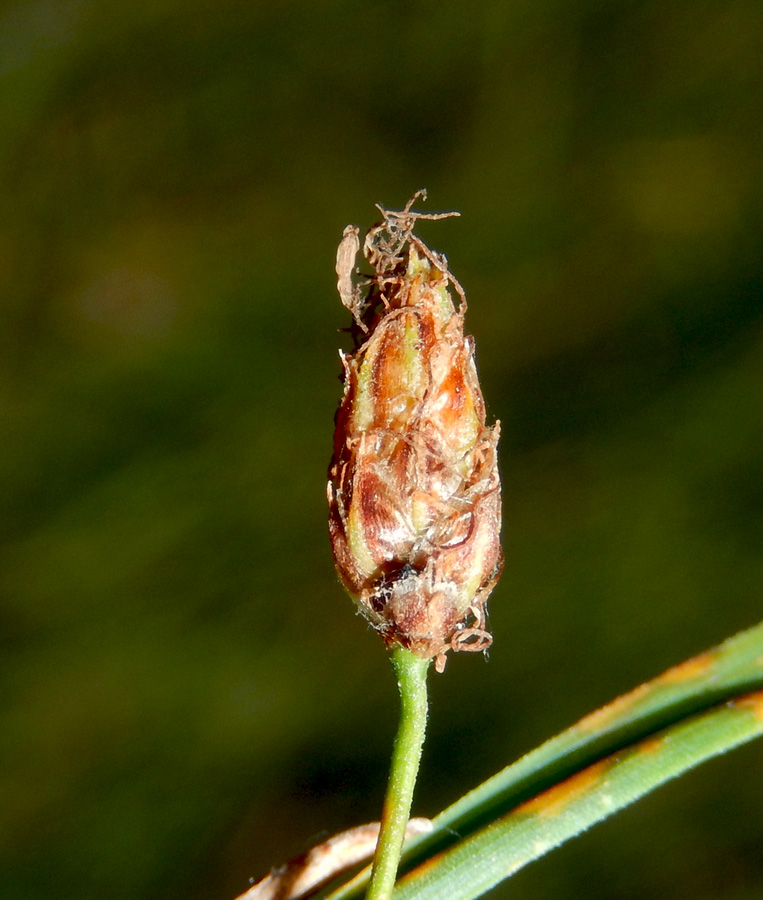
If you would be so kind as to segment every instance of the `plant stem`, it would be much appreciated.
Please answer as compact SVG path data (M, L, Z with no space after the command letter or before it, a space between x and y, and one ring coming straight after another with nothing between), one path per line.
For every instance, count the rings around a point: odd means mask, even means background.
M393 748L390 774L381 819L381 827L366 900L389 900L394 886L413 795L425 735L427 714L427 692L426 679L430 660L422 660L399 646L392 652L392 663L397 677L401 700L400 722Z

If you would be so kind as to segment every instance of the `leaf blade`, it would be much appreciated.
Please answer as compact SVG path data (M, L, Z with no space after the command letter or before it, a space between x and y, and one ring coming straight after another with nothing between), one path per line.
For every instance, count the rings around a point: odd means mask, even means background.
M624 753L618 753L597 762L547 790L411 872L400 881L393 895L394 900L473 900L529 863L635 801L657 787L708 760L763 734L763 690L733 698L718 706L670 726L654 737L646 738Z
M405 875L423 864L432 865L432 856L448 852L448 848L460 845L472 835L528 800L610 755L647 739L658 731L730 700L736 696L763 688L763 622L728 639L718 646L674 667L589 715L498 773L448 807L433 820L433 830L406 843L401 871ZM360 896L368 879L368 870L363 870L351 880L329 894L326 900L352 900Z

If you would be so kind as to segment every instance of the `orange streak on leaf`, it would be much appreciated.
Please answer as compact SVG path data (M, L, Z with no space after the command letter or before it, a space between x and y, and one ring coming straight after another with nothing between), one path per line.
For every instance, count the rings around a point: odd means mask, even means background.
M733 702L734 707L741 707L751 709L756 718L763 724L763 690L748 694Z
M604 760L589 767L519 806L515 812L520 813L531 813L546 817L553 817L564 811L572 802L598 784L609 767L609 762Z
M640 742L637 747L638 753L642 755L651 755L658 752L664 746L664 742L663 738L653 737Z
M673 684L680 683L698 678L706 674L715 662L716 654L711 650L690 659L668 670L659 677L657 681L663 684Z
M590 732L596 732L604 729L610 725L612 721L623 716L649 693L651 687L645 684L640 686L627 694L619 697L610 703L579 720L577 727L582 730Z

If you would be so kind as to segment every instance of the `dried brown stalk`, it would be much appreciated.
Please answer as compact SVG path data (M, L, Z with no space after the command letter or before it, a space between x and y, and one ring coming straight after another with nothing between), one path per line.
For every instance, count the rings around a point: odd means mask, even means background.
M304 900L339 876L353 867L370 859L376 847L381 823L375 822L353 828L335 835L279 868L275 869L235 900ZM405 831L407 838L430 831L433 825L429 819L415 818L409 821Z

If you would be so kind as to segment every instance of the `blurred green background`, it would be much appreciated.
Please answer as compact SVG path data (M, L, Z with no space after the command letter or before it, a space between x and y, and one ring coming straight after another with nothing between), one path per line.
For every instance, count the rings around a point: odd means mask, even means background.
M429 816L505 764L608 699L760 619L763 560L763 4L741 0L401 2L302 2L23 0L0 10L0 597L0 892L5 899L227 900L269 869L337 830L378 818L397 709L396 689L385 654L335 580L326 533L325 484L347 316L335 293L334 253L344 225L377 221L376 202L399 207L419 187L429 188L428 210L459 209L463 218L420 226L466 288L489 414L503 421L506 570L490 604L495 641L488 663L464 654L433 680L431 726L414 811ZM524 900L590 897L744 900L763 896L763 747L751 745L690 775L519 874L493 896Z

